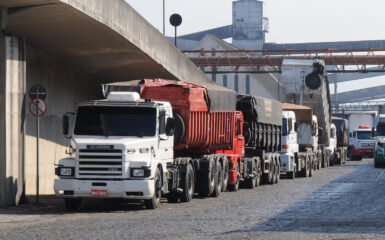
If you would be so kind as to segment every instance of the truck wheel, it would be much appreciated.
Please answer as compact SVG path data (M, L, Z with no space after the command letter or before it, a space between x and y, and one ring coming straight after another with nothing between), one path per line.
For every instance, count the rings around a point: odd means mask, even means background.
M254 189L255 188L257 184L256 181L257 183L258 174L256 162L254 162L252 168L252 174L255 176L251 177L248 177L248 178L246 182L246 186L250 189Z
M181 197L181 201L184 202L190 202L193 197L195 185L194 186L195 181L194 183L195 178L194 177L194 173L193 168L191 164L187 164L185 177L184 180L183 191Z
M215 174L215 181L214 190L212 194L213 197L219 197L221 192L223 181L223 170L221 165L219 161L218 160Z
M206 197L211 195L213 193L215 184L215 162L213 158L212 157L208 157L206 160L202 160L204 161L203 168L203 172L200 187L199 195Z
M308 178L310 173L310 164L309 159L306 155L305 160L305 166L306 167L302 168L301 173L302 177Z
M309 158L309 165L310 163L309 172L309 177L312 177L314 172L314 160L312 155L310 155Z
M81 198L67 198L69 199L64 199L66 208L68 210L78 210L81 204L82 200Z
M261 182L262 171L261 166L261 162L259 158L256 158L255 163L257 167L256 183L256 187L260 186Z
M275 184L278 184L280 180L280 163L278 157L275 158L276 162L276 175Z
M227 157L224 157L223 160L223 177L222 188L222 192L225 192L227 189L229 174L229 166L228 162Z
M268 183L273 184L277 183L276 182L277 174L277 168L276 163L273 157L271 160L272 166L272 170L270 171L272 176L270 182Z
M155 174L154 183L154 191L153 198L148 200L145 200L145 204L148 209L155 209L159 206L160 202L161 195L162 191L162 184L161 175L158 167Z
M232 184L228 185L228 189L229 191L233 191L235 192L239 190L240 178L240 164L238 161L237 166L237 180L235 184Z

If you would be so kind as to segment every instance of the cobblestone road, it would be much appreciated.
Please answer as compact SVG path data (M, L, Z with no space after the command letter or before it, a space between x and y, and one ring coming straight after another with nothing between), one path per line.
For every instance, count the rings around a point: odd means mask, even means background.
M298 178L294 180L282 179L278 185L265 185L253 190L242 189L238 193L226 192L218 198L194 199L189 203L169 204L164 202L157 210L145 210L139 205L107 201L90 201L85 203L79 212L69 212L65 210L62 202L57 200L47 200L38 206L30 205L19 207L0 209L0 239L141 239L385 239L385 169L374 169L372 160L366 159L359 162L349 162L343 166L336 166L318 171L310 179Z

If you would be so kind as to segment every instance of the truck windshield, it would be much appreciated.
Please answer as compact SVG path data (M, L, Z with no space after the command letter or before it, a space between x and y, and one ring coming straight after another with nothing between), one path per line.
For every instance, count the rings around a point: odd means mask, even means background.
M288 130L287 125L288 127L288 122L286 118L283 118L282 121L282 136L287 136L288 134Z
M121 107L111 107L89 106L84 107L78 107L74 131L74 135L89 135L112 136L154 136L156 131L156 112L154 108L143 108Z
M360 139L370 139L372 138L372 134L371 131L357 131L357 138Z

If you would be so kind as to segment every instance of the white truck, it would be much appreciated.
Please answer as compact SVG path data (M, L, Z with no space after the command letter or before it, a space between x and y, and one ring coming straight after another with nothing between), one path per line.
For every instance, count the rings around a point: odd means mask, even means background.
M298 133L307 135L307 137L301 135L298 139L303 138L303 143L298 142L300 145L300 152L311 152L312 166L314 170L323 167L329 166L329 155L327 147L330 145L330 128L331 120L330 97L327 75L324 61L320 59L284 59L282 65L282 82L283 102L302 105L312 109L314 117L308 117L299 130L298 128ZM302 131L306 129L312 133L309 134ZM297 121L299 123L299 117L296 113Z
M330 144L326 148L329 154L330 165L334 165L334 163L338 161L339 158L340 160L340 154L337 150L337 133L336 126L333 124L331 124L330 135Z
M283 123L282 132L281 174L287 174L288 178L294 179L296 175L304 177L308 177L313 175L313 170L321 168L316 159L321 159L322 152L318 148L318 137L319 132L317 118L313 113L312 109L308 107L293 104L283 103L282 106L283 111L282 118Z
M103 197L133 199L142 199L150 209L158 207L161 191L160 186L167 186L167 184L161 184L162 179L167 180L166 171L159 172L159 169L167 170L167 165L173 162L173 113L170 103L157 101L146 102L141 100L138 93L126 93L112 92L106 100L80 102L77 107L76 119L70 148L72 152L71 157L60 160L56 173L60 178L55 180L54 187L56 195L65 199L67 209L77 209L81 203L82 198L98 198ZM69 115L65 115L64 120L63 131L66 135L72 132L69 126ZM160 114L165 117L159 118Z
M376 141L374 137L373 129L368 125L362 125L355 129L349 133L349 139L348 156L350 160L361 160L365 156L372 157L374 156L374 152Z

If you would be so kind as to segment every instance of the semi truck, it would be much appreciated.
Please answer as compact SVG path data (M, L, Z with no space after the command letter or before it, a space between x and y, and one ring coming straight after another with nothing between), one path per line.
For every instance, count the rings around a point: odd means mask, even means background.
M319 134L317 118L313 115L313 111L311 108L295 104L283 103L282 106L283 110L282 119L283 124L282 137L281 168L281 173L286 174L288 178L293 179L298 175L304 177L312 177L314 169L318 169L321 167L316 159L321 159L321 152L318 147L318 134Z
M358 128L349 133L349 139L348 156L350 160L361 160L365 156L372 157L374 156L374 152L375 146L376 141L374 137L374 129L369 126L371 125L360 125Z
M330 159L331 164L335 164L340 165L345 164L347 160L348 138L348 120L343 118L332 116L332 123L331 138L333 137L337 139L332 141L336 143ZM330 148L329 151L330 153Z
M282 65L282 79L281 77L282 84L283 102L302 105L311 108L314 115L311 120L310 117L306 120L313 122L312 129L312 136L319 139L312 144L312 156L315 156L311 163L314 169L321 167L325 167L329 166L329 155L328 148L330 144L330 131L331 119L330 96L327 73L326 74L325 64L323 60L315 58L316 59L284 59ZM305 148L309 151L309 147Z
M263 111L270 110L270 114L263 123L247 115L249 110L254 114L253 109L246 109L241 103L248 102L239 100L241 112L236 110L236 96L230 91L215 85L203 86L190 83L174 82L156 79L139 81L139 85L113 84L103 86L103 93L107 99L79 102L75 108L75 113L69 113L63 116L63 133L71 138L70 156L60 160L56 170L58 177L55 181L54 188L57 196L64 199L67 209L78 209L83 198L117 198L141 201L149 208L158 208L162 195L172 202L189 202L195 193L204 196L219 196L221 192L227 189L234 191L238 190L240 182L246 182L251 188L259 185L261 178L271 183L276 183L279 179L279 159L275 152L280 148L280 124L275 125L270 123L273 109L268 100ZM71 116L74 116L74 124L70 125ZM247 122L244 127L244 115L245 113ZM248 131L244 137L244 128ZM131 92L123 91L130 88Z

